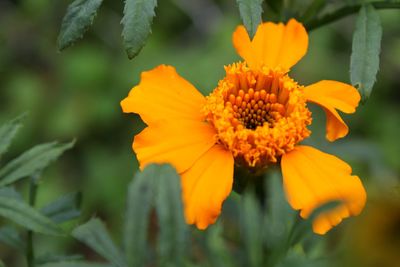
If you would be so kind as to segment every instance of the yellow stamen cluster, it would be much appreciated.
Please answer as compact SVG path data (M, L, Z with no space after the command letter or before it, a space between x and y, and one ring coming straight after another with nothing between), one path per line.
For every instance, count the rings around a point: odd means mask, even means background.
M248 68L245 63L240 62L225 67L226 77L219 82L218 87L208 96L204 110L208 122L212 124L217 131L219 142L232 152L235 158L235 162L240 165L256 168L261 168L277 161L285 153L293 149L295 145L310 135L310 131L306 128L311 122L311 114L307 107L303 92L303 87L300 86L285 73L278 70L263 69L255 71Z

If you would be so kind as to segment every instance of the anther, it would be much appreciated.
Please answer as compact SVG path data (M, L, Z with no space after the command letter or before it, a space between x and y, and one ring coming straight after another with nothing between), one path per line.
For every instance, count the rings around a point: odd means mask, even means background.
M272 103L276 103L277 102L277 98L275 94L270 94L269 97L269 102Z
M260 91L260 96L261 100L265 101L265 98L267 94L265 90L264 89Z
M274 79L272 83L271 89L271 93L276 95L278 93L279 87L278 89L279 85L279 79L278 77L274 77Z
M235 102L235 96L232 94L230 94L229 97L229 103L230 101L233 105Z
M251 87L248 91L248 93L251 99L252 97L253 99L254 93L254 89L252 88Z
M242 97L238 96L236 98L235 104L236 102L236 105L240 106L242 102Z

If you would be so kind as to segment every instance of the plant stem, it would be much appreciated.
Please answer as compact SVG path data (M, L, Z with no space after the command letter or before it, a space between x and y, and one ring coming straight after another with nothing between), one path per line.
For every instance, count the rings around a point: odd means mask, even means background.
M27 248L26 253L27 263L28 267L34 267L34 257L33 236L33 232L29 230L27 233ZM37 192L37 183L39 175L35 175L30 178L29 192L29 205L33 207L35 205Z
M364 4L356 4L358 5L353 5L347 6L340 8L339 9L320 18L316 18L312 20L305 24L305 28L309 31L310 31L343 18L349 15L356 13L363 5ZM376 1L378 2L373 2L367 3L372 5L375 9L400 9L400 3L398 2L380 2Z

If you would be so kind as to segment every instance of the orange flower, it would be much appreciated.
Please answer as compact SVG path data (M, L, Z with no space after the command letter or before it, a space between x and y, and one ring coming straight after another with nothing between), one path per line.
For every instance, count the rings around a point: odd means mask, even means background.
M337 112L354 113L361 95L350 85L334 81L322 81L305 87L300 85L288 76L289 69L305 55L308 44L308 36L302 24L293 19L286 24L262 23L251 41L243 25L239 26L233 34L233 42L238 54L245 60L225 67L226 75L219 83L216 89L207 97L202 96L190 83L178 75L173 67L162 65L141 74L141 81L120 104L124 112L138 113L148 126L134 138L133 147L142 168L149 163L171 163L181 176L186 221L202 229L215 222L220 213L222 204L232 189L234 164L252 169L260 170L274 164L281 164L284 188L290 205L300 212L301 217L306 218L318 207L330 201L341 201L340 205L319 215L313 222L313 232L323 234L349 216L359 214L365 205L366 194L359 177L351 175L351 167L340 159L311 147L297 144L310 135L311 113L307 107L307 102L318 104L325 110L327 117L327 140L333 141L346 135L349 129Z

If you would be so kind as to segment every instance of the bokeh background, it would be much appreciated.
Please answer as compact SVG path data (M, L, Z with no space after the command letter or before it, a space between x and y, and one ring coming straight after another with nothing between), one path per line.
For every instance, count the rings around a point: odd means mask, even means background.
M116 240L120 239L123 213L127 186L139 166L131 149L132 137L145 126L136 115L122 113L119 103L139 80L140 73L161 64L172 64L181 75L190 81L204 94L208 94L224 75L223 66L239 60L231 43L231 35L237 25L242 23L234 0L161 0L157 8L152 33L141 53L133 60L128 60L122 45L121 24L123 1L104 1L92 27L81 41L61 53L57 51L56 42L62 18L70 1L64 0L0 0L0 124L26 111L30 114L25 120L25 125L4 161L12 158L33 145L53 140L68 141L76 137L77 144L55 164L44 172L38 195L38 207L67 192L82 191L82 217L72 225L96 215L104 220ZM374 90L368 102L359 107L356 114L344 117L351 129L348 137L332 144L324 140L324 114L317 108L311 107L314 114L313 134L309 142L350 162L355 173L361 177L367 189L369 199L365 210L361 216L348 220L325 236L327 245L342 243L345 253L336 259L352 266L400 266L400 132L400 11L380 11L383 29L383 37L380 69ZM356 16L352 16L311 32L308 52L304 59L294 67L291 76L304 85L326 79L348 82L352 35ZM58 239L36 237L37 251L64 251L85 253L89 258L97 258L83 246L68 238ZM0 244L0 257L11 266L20 266L23 256ZM293 4L285 16L297 15L308 1L287 1ZM267 6L264 13L264 20L279 20ZM343 1L330 1L327 10ZM232 216L221 219L228 225Z

